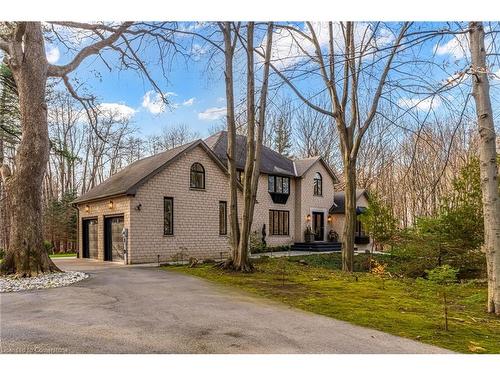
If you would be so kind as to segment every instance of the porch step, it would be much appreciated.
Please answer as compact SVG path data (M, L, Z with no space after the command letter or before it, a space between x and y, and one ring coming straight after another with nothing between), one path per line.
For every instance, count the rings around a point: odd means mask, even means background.
M341 242L313 242L309 243L301 242L299 243L295 243L291 246L291 250L296 251L341 251Z

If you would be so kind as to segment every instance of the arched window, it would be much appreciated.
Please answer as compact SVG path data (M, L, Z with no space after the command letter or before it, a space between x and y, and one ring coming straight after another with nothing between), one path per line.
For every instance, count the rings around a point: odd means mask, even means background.
M321 196L322 194L322 177L320 173L318 172L317 171L314 177L314 195Z
M205 189L205 171L203 166L199 163L195 163L191 165L190 174L190 186L191 188L200 189Z

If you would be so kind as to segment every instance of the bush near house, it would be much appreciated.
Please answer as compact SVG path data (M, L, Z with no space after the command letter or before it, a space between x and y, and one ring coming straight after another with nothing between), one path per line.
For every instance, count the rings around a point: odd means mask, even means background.
M267 246L265 240L265 236L255 231L250 234L250 253L255 254L271 252L278 252L289 251L291 247L290 245L272 246Z
M282 246L259 247L251 248L251 254L267 253L272 252L286 252L290 250L291 249L291 245L280 245Z
M353 270L356 272L370 272L371 268L370 264L371 260L375 261L386 266L386 271L393 277L405 277L409 278L426 277L426 271L439 266L437 257L428 256L422 252L422 248L417 246L409 248L394 248L391 253L381 254L358 254L354 257L353 264ZM463 280L481 278L485 277L486 266L483 254L478 251L468 253L467 257L451 258L444 258L443 263L446 261L450 262L452 267L459 269L458 275L458 279ZM316 254L305 257L290 257L290 262L297 262L302 259L307 259L308 264L314 266L322 267L334 270L342 270L342 258L340 253L333 253L331 254ZM474 277L477 275L481 277Z
M446 265L458 270L458 279L486 278L486 263L484 254L480 250L484 240L482 207L480 183L479 162L478 158L472 158L462 169L453 182L452 190L441 200L438 215L418 218L412 227L401 229L396 228L396 221L389 207L385 205L377 194L371 194L369 208L361 215L361 219L373 239L378 250L384 249L392 255L388 263L389 271L405 276L414 278L426 276L426 270Z

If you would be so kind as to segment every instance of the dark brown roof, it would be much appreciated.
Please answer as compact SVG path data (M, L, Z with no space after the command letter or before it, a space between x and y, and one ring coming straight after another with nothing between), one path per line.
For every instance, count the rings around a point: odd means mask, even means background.
M321 157L317 156L316 157L312 157L303 159L298 159L293 162L295 162L296 172L297 176L301 176L305 174L316 162Z
M152 177L161 171L170 163L186 152L199 145L205 149L210 157L227 173L227 131L222 131L202 140L198 140L134 162L76 199L73 203L80 203L102 199L114 196L127 195L134 195L139 187ZM327 169L336 182L337 177L321 157L293 160L281 155L268 147L262 147L262 151L260 172L262 173L296 177L300 177L319 160ZM243 170L245 166L246 154L246 137L239 134L236 138L236 159L237 169Z
M263 146L262 150L260 170L261 173L282 175L287 176L295 176L294 166L293 161L281 155L268 147ZM227 167L227 131L221 131L205 139L205 142ZM238 170L243 170L245 166L246 156L246 137L241 135L236 135L236 165Z
M200 139L189 143L134 162L89 191L76 199L73 203L79 203L96 200L103 199L107 197L123 195L134 195L139 187L150 178L162 170L170 163L186 152L199 145L201 145L218 164L225 170L225 168L207 146Z
M314 156L316 157L311 157L303 159L298 159L294 160L296 172L296 176L300 177L304 175L317 161L321 162L330 175L334 181L334 183L338 183L338 179L336 175L328 164L319 156Z
M343 191L336 191L334 194L334 203L330 209L329 212L331 214L344 214L345 212L345 192ZM367 191L364 189L356 189L356 201L358 200L361 195L366 195L364 196L368 198ZM357 207L356 210L357 213L361 213L363 207Z

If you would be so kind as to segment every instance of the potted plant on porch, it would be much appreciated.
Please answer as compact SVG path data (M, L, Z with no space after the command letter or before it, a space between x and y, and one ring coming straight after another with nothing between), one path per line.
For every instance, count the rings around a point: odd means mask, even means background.
M304 239L306 243L314 242L315 238L315 233L312 229L310 225L308 225L305 230L304 235Z

